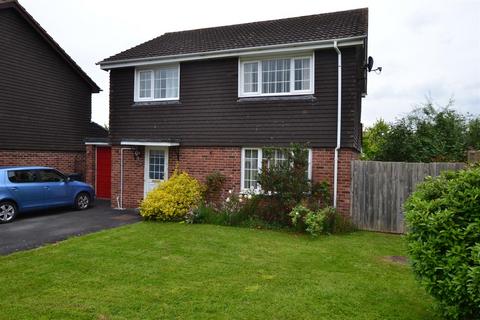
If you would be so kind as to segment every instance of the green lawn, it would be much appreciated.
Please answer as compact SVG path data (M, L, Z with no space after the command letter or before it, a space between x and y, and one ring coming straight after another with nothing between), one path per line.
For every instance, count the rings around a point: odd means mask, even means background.
M275 319L437 319L432 310L432 300L414 280L409 267L385 261L384 256L405 255L403 238L393 235L359 232L348 235L326 236L315 239L291 233L205 225L166 224L142 222L132 225L72 239L34 250L0 257L0 319Z

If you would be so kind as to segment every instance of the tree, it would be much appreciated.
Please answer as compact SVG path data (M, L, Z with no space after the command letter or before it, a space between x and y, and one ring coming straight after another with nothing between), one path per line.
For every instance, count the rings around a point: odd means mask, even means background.
M463 115L452 109L453 103L452 99L445 107L436 109L429 99L426 103L416 108L409 114L391 123L386 123L382 120L377 121L373 127L367 128L364 135L363 158L368 160L391 161L424 162L430 162L437 161L441 162L458 161L464 161L466 157L466 150L470 148L480 148L480 118L473 118L468 115Z
M386 136L391 126L382 119L380 119L371 127L365 129L363 136L363 142L362 159L372 159L376 157L384 147L386 140Z

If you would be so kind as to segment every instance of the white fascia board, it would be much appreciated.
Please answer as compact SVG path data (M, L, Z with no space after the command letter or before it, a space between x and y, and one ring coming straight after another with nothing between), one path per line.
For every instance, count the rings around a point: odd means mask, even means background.
M191 61L218 58L231 57L237 57L254 56L270 54L292 53L318 49L333 48L334 41L337 41L338 46L342 47L359 45L363 45L367 36L360 36L358 37L346 38L334 40L326 40L276 45L257 47L233 49L207 52L156 57L120 60L108 62L99 62L101 69L106 70L117 68L175 63L186 61Z
M154 146L163 147L178 146L181 145L177 142L154 142L134 141L121 141L120 145L139 146Z
M107 142L85 142L85 145L92 145L105 146L109 146L111 145Z

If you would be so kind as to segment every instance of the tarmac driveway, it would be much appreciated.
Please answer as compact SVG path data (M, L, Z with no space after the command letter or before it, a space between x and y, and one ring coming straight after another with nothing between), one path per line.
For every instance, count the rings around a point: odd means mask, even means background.
M48 243L52 243L76 236L133 223L142 220L134 210L117 210L110 208L109 202L97 200L92 208L82 211L78 211L71 209L58 209L20 214L13 222L5 224L0 224L0 255L4 255L17 251L29 249L41 246Z

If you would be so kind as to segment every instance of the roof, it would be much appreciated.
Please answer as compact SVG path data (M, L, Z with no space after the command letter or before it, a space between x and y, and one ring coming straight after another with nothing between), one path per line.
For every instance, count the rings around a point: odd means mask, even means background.
M93 93L97 93L101 91L99 87L76 63L59 45L22 6L15 0L0 0L0 10L5 9L13 9L17 11L33 28L65 61L68 64L76 71L79 75L91 88Z
M88 129L87 138L92 139L99 139L108 138L109 133L107 129L106 129L100 125L94 122L90 122Z
M368 27L368 8L289 18L241 24L168 33L105 59L98 64L112 62L148 58L182 55L196 53L205 53L244 48L250 48L310 42L326 40L343 39L363 36L367 37Z
M6 169L13 170L11 169L20 170L31 170L48 169L52 169L51 167L37 166L0 166L0 170L8 170Z

